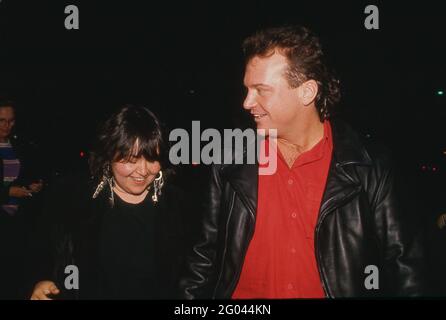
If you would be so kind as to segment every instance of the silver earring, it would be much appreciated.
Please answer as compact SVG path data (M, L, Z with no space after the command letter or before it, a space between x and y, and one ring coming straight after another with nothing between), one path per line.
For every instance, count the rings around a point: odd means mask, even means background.
M154 192L152 196L152 199L154 203L157 203L158 201L158 196L161 196L162 192L162 188L164 184L163 174L160 170L157 179L156 177L153 184L154 186Z
M114 194L113 189L114 181L113 177L109 177L108 179L107 177L107 181L109 185L110 191L109 202L111 207L115 206L114 205Z
M114 202L114 198L113 189L114 181L113 177L110 173L110 166L107 164L104 168L103 172L103 176L100 183L98 184L92 197L94 199L96 199L103 190L107 183L108 184L110 189L110 196L109 198L110 204L113 208Z
M99 194L103 189L105 187L106 179L104 176L101 181L96 188L96 189L92 197L94 199L96 199Z

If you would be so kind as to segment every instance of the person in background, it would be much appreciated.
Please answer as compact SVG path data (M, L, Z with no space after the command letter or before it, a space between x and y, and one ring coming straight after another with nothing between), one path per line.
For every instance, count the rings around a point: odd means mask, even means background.
M12 134L16 119L16 109L14 101L0 101L0 262L0 299L17 299L24 298L24 282L25 278L23 266L27 255L27 236L29 229L26 223L26 215L32 215L30 201L42 190L43 182L36 174L36 163L30 160L32 158L30 145L20 141Z

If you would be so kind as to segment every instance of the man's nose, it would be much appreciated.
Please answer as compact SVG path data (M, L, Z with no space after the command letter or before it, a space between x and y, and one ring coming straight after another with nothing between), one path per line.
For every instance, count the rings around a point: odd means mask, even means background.
M244 101L243 104L244 109L249 110L256 106L256 102L255 95L253 92L248 91L248 92Z

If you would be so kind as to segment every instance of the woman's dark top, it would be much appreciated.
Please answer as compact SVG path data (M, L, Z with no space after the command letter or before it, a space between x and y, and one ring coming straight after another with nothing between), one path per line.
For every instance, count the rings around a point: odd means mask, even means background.
M77 182L77 178L66 178L56 183L48 201L49 206L45 210L45 224L51 237L41 240L39 253L40 267L36 274L36 281L45 280L53 280L62 292L57 298L69 299L177 299L177 288L179 275L187 248L185 240L185 230L182 215L188 212L182 192L167 182L163 188L163 193L156 204L152 203L151 194L147 195L144 201L138 204L126 203L115 194L113 208L109 201L110 191L107 186L96 199L91 199L96 185L91 183ZM75 265L79 271L79 289L67 290L64 285L68 274L64 273L67 265ZM40 230L40 236L45 233Z
M162 212L157 205L152 204L150 194L139 204L126 203L115 194L115 205L103 219L99 248L101 265L104 273L104 292L107 297L113 299L149 299L156 298L162 289L163 283L159 276L162 272L160 268L159 261L162 254L162 227Z

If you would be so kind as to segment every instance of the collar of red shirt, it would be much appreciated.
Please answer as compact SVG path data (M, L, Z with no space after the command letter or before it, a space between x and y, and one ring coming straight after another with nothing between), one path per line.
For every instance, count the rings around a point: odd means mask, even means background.
M326 144L330 142L332 136L330 123L327 119L324 123L324 131L323 138L312 148L299 155L297 159L295 160L291 169L302 166L309 163L317 161L322 159L327 149ZM279 149L277 149L278 157L279 160L286 164L286 163Z

